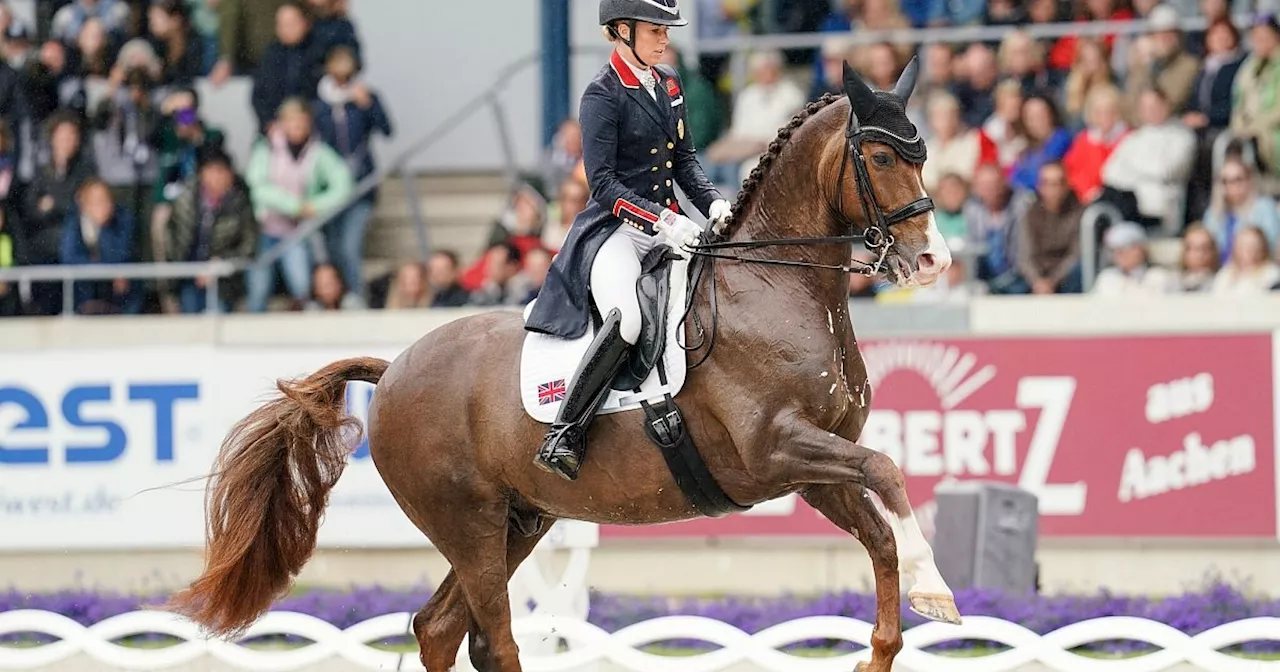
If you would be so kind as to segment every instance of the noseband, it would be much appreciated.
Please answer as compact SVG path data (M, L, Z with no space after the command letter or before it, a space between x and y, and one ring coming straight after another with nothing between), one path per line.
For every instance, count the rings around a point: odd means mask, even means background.
M913 142L878 126L862 126L851 108L845 134L846 139L837 180L837 212L843 216L843 186L847 166L852 164L855 186L867 225L863 233L854 233L854 221L845 219L850 231L849 235L837 236L710 242L688 247L692 255L751 263L792 266L823 269L873 276L880 271L890 249L895 241L891 227L918 215L932 211L936 206L929 196L920 197L890 212L885 212L878 202L861 147L864 134L886 136L905 145ZM853 265L835 265L793 260L747 257L731 254L716 254L713 250L748 249L782 246L809 246L829 244L846 244L860 242L876 257L874 264L852 259Z
M913 143L879 126L862 126L851 108L845 134L846 140L837 181L837 212L843 216L843 186L847 166L853 164L853 177L867 226L863 233L855 233L853 220L845 218L850 234L841 236L788 238L767 240L713 241L686 248L697 258L684 311L678 323L683 323L691 316L699 336L699 343L692 345L679 344L680 349L691 352L707 345L706 351L689 369L696 368L707 361L714 347L718 317L715 272L710 273L711 286L709 294L711 325L709 340L694 306L698 287L703 274L716 258L749 263L834 270L872 277L880 271L890 249L895 241L891 227L918 215L932 211L935 207L933 200L926 196L886 213L878 202L861 147L864 135L877 136L907 145ZM715 252L716 250L749 249L782 246L810 246L830 244L850 244L860 241L876 258L874 264L852 259L853 264L835 265L793 260L750 257ZM901 157L903 152L894 147Z

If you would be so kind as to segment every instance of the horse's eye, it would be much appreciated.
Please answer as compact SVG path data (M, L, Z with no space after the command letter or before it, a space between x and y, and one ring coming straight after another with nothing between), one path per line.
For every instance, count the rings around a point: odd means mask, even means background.
M872 156L872 160L875 165L879 167L890 167L893 163L893 159L888 153L877 153Z

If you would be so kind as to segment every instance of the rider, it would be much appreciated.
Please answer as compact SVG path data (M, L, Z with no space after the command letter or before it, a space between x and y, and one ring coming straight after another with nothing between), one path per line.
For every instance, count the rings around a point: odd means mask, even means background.
M557 417L534 461L540 467L570 480L576 479L585 451L587 427L609 393L611 383L639 336L642 319L636 291L643 256L657 244L666 244L688 259L681 247L695 244L704 229L679 211L673 184L677 184L714 227L724 224L732 210L698 164L688 123L681 82L674 69L657 63L669 41L668 27L687 25L676 0L600 0L599 17L606 39L615 45L609 61L585 89L580 105L585 170L592 197L586 209L579 213L551 267L525 325L528 330L570 339L580 337L588 328L591 300L605 319L568 386Z

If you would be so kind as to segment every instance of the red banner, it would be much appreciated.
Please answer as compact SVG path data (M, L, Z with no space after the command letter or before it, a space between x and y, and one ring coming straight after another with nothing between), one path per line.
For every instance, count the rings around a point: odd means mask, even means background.
M905 472L910 497L926 527L931 516L934 487L945 480L990 480L1016 484L1038 495L1042 537L1277 537L1276 415L1271 334L1247 335L1111 338L864 341L860 344L873 388L872 411L859 443L889 454ZM747 514L654 527L601 526L602 538L801 536L841 536L845 535L795 496L764 504Z

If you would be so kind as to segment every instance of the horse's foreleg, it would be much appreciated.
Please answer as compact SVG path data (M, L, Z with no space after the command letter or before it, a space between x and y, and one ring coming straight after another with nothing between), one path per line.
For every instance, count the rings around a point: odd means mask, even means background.
M952 593L934 563L932 550L925 539L909 502L902 472L887 455L859 445L811 425L806 424L788 428L787 440L776 453L769 458L770 482L818 484L861 483L879 495L889 512L888 520L897 543L899 566L909 579L908 597L913 610L931 620L959 624L961 620Z
M871 644L872 658L869 664L860 664L856 672L891 672L893 661L903 644L901 622L901 601L897 551L894 535L884 518L879 514L862 486L853 484L812 486L801 493L805 500L840 528L854 535L866 548L873 564L877 602L877 610Z

